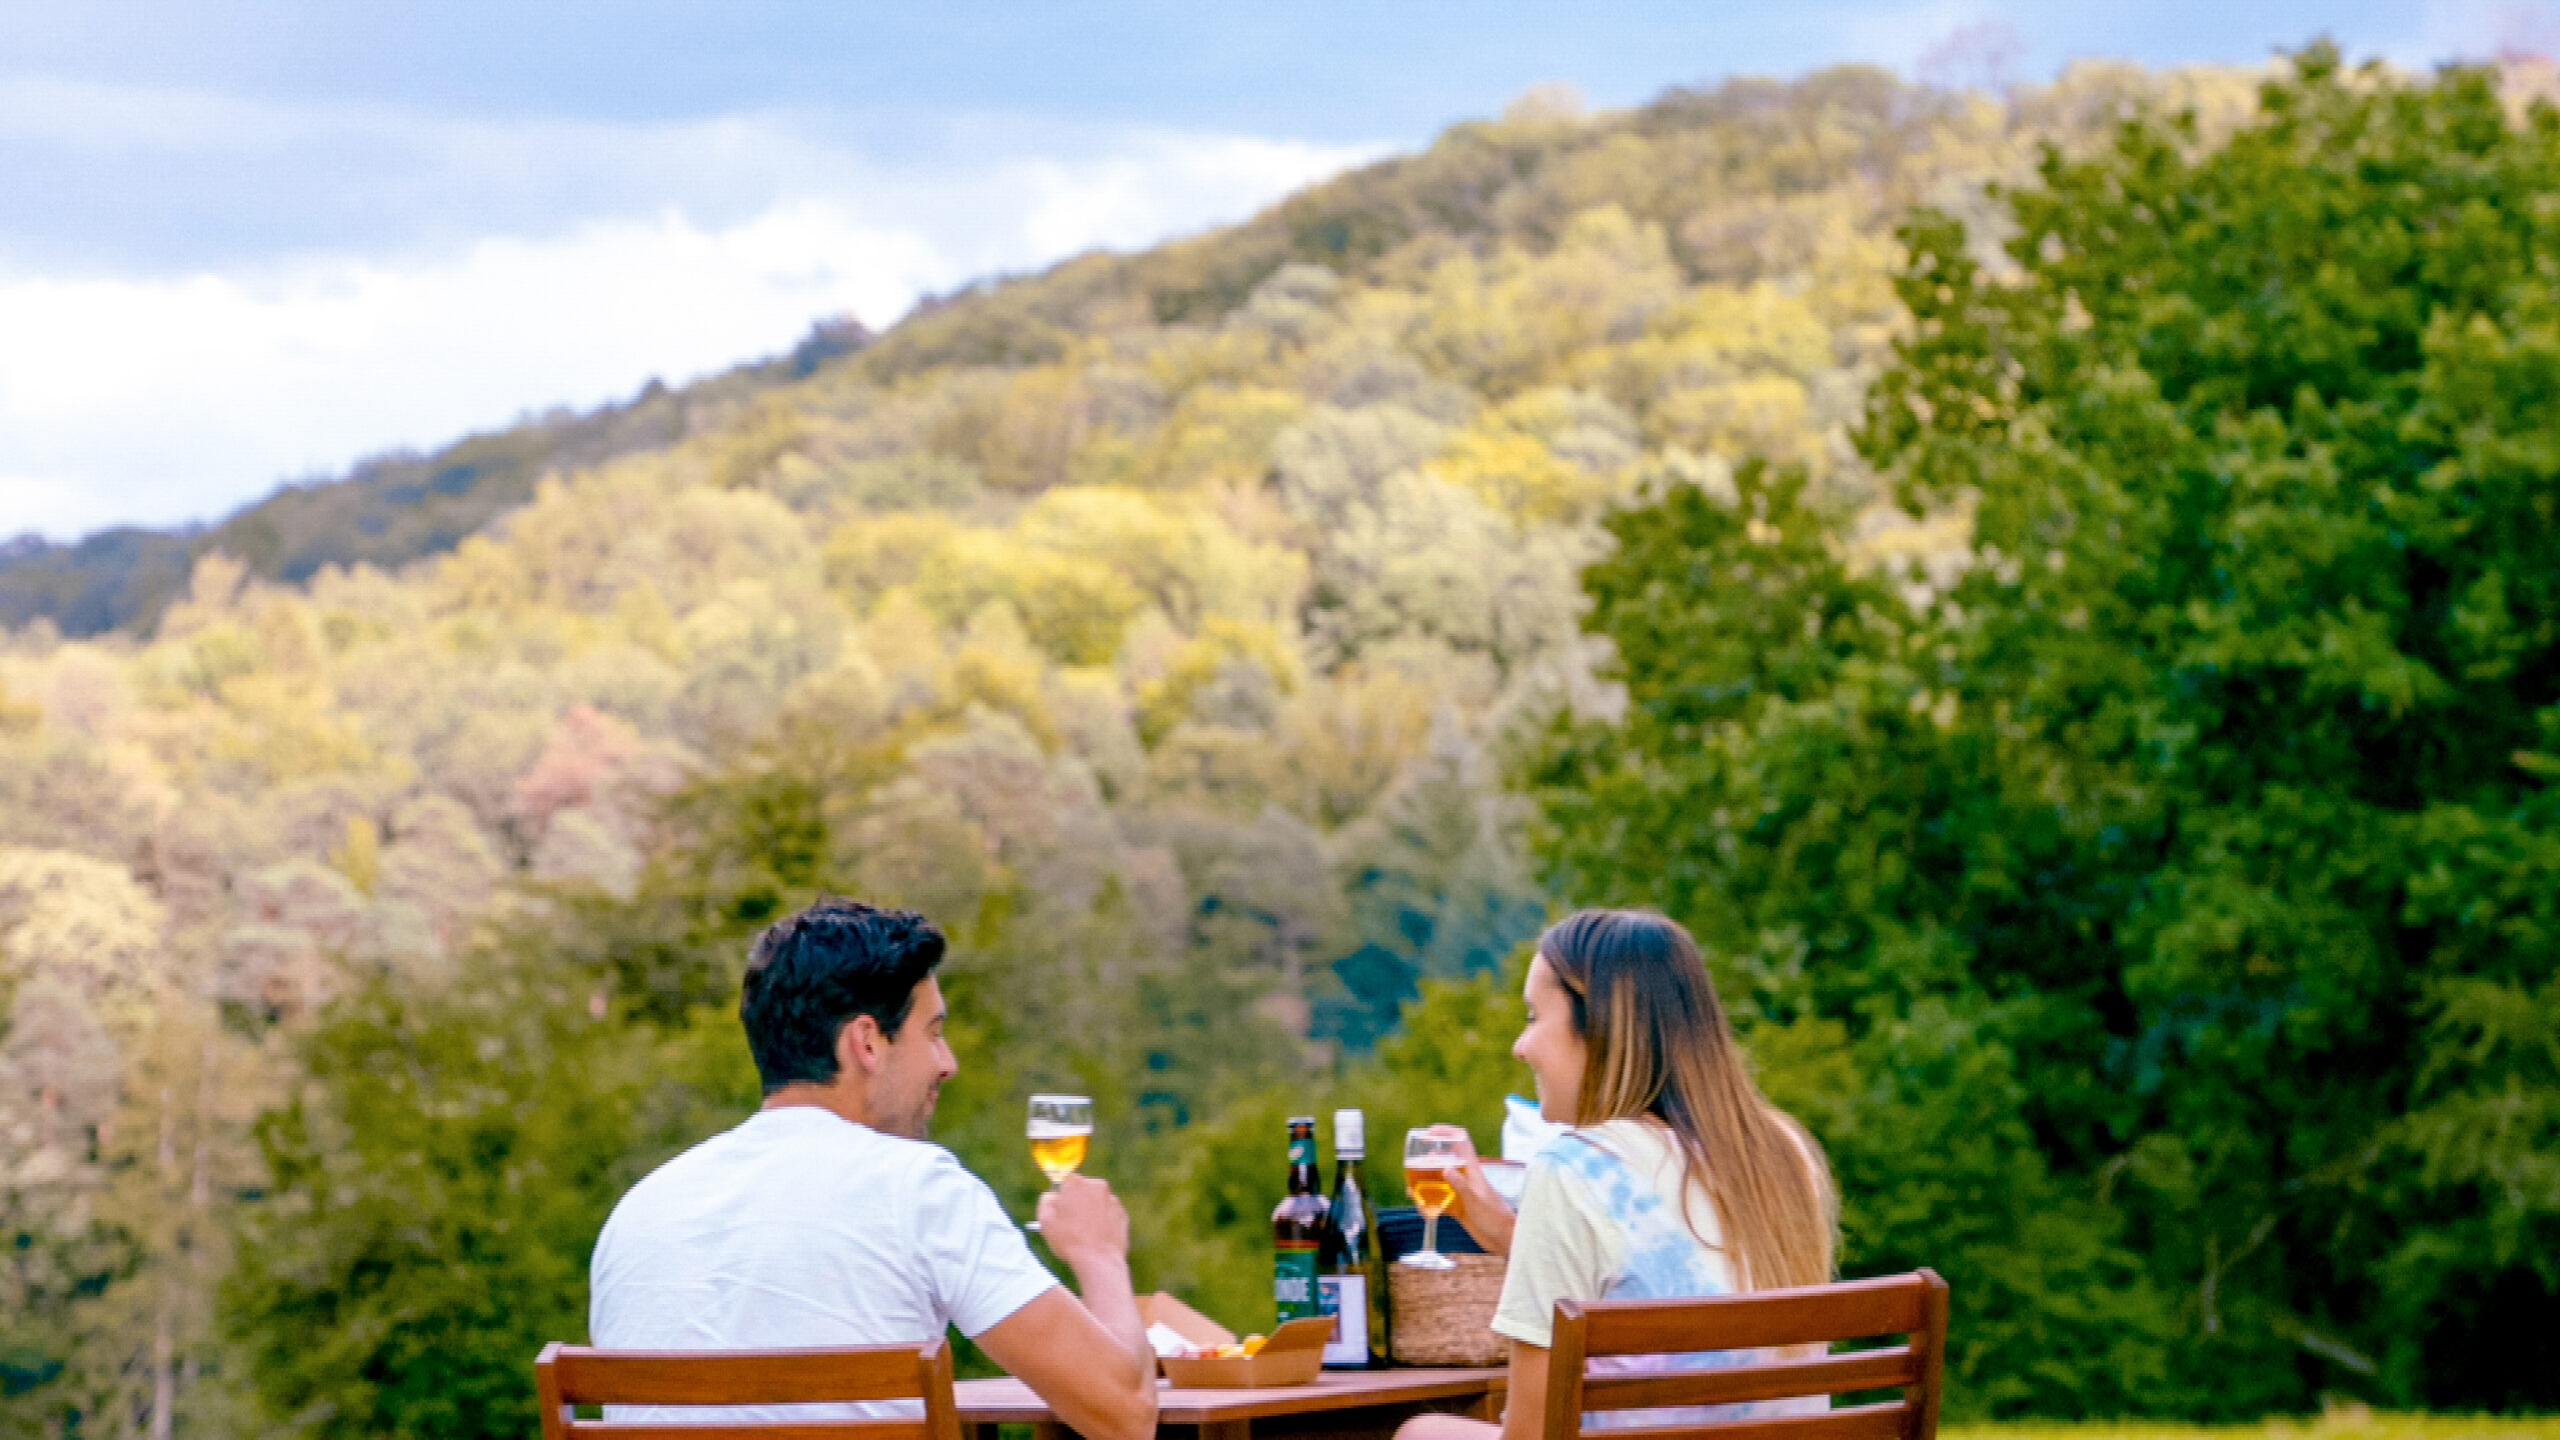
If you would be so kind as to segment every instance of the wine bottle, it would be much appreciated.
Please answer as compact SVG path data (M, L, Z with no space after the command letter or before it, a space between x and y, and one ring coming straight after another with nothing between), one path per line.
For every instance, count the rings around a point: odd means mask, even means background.
M1383 1367L1387 1363L1386 1294L1382 1247L1361 1174L1365 1150L1365 1117L1359 1109L1340 1109L1334 1113L1336 1181L1318 1253L1316 1281L1321 1311L1336 1321L1323 1353L1323 1365L1333 1368Z

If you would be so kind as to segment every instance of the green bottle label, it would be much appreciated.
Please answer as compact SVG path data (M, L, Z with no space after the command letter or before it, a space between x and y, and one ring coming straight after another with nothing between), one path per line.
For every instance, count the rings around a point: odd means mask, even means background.
M1282 1248L1275 1252L1275 1272L1274 1289L1278 1322L1284 1324L1292 1320L1320 1314L1316 1283L1317 1253L1315 1248Z
M1313 1166L1316 1162L1316 1142L1312 1137L1302 1138L1292 1137L1289 1142L1288 1153L1291 1166L1304 1165Z

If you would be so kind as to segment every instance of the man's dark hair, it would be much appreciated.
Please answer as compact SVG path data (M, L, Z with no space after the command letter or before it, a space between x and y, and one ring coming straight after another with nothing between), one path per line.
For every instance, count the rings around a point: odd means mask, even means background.
M795 1082L828 1083L838 1075L834 1046L843 1027L858 1015L869 1015L894 1040L911 1010L915 989L943 959L947 942L937 926L918 913L828 897L767 927L754 942L744 980L739 1012L766 1095Z

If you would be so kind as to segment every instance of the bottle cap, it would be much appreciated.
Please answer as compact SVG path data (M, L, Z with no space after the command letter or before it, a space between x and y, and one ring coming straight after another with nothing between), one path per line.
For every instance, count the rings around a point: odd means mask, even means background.
M1365 1118L1362 1110L1355 1108L1344 1108L1333 1112L1334 1143L1337 1156L1365 1157Z
M1292 1116L1287 1123L1289 1127L1293 1128L1304 1125L1312 1129L1316 1122L1314 1116Z

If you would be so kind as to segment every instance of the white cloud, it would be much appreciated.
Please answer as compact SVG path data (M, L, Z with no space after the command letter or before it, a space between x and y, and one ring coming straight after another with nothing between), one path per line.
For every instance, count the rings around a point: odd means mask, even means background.
M732 229L708 233L672 216L652 224L607 223L549 241L486 240L453 259L399 267L355 260L311 261L256 277L203 274L173 279L0 279L0 528L69 534L114 521L164 522L203 516L261 492L285 476L315 473L400 443L428 444L556 402L587 405L635 390L650 374L681 378L787 345L815 316L846 311L886 319L944 276L925 236L870 227L815 203L781 208Z
M106 165L137 155L140 170L182 151L229 151L244 192L224 203L277 203L342 184L367 192L380 234L279 253L226 253L179 266L0 262L0 537L30 529L63 538L116 522L167 523L218 515L287 479L337 471L366 453L436 444L556 404L587 406L787 349L816 318L849 312L878 327L919 297L991 272L1028 270L1095 246L1129 248L1232 218L1367 156L1368 150L1231 136L985 123L928 136L927 154L882 157L805 117L748 116L631 130L547 121L507 128L362 111L313 116L203 98L0 88L0 144L37 144Z

